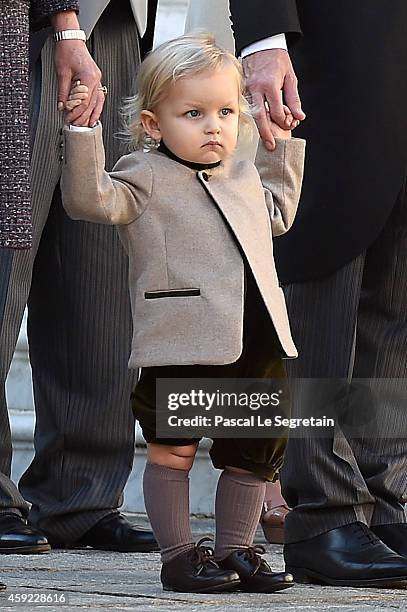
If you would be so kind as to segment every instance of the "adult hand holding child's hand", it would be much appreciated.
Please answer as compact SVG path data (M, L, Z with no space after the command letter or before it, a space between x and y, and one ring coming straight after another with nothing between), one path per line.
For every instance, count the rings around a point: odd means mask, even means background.
M60 111L67 110L66 103L73 83L79 80L89 88L89 97L83 101L83 108L78 106L69 111L65 121L85 126L89 122L94 123L98 120L103 106L104 96L100 88L101 72L90 54L84 41L78 38L61 40L55 43L55 50L54 54L55 66L58 78L58 107ZM51 16L51 22L55 31L59 32L69 30L79 30L80 26L75 11L63 11Z
M270 49L251 54L243 58L243 66L247 90L253 103L259 110L255 118L260 135L267 148L273 150L275 146L272 124L278 125L283 129L291 129L286 126L287 115L283 103L283 97L294 119L298 121L305 119L305 115L301 107L301 103L298 91L297 80L288 52L283 49Z

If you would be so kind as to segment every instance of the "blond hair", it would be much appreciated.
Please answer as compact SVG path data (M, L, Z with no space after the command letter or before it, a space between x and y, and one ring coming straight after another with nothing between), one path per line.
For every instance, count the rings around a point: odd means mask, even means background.
M234 55L216 44L214 36L207 33L193 33L176 38L164 43L148 54L141 64L137 77L136 86L137 94L126 99L122 108L122 115L125 127L122 133L127 142L130 149L153 148L157 145L145 132L141 120L141 110L154 111L167 94L168 87L179 79L198 74L210 70L214 71L225 66L233 66L236 70L239 88L240 126L244 127L250 124L250 108L244 96L243 72L241 65Z

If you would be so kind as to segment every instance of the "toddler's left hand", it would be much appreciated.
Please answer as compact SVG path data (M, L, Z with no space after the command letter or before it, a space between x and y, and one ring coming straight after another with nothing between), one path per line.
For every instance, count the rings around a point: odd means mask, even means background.
M285 105L282 105L286 116L284 123L287 128L284 129L270 119L270 126L274 137L280 139L291 139L291 131L299 125L300 121L295 119L294 118L289 108Z

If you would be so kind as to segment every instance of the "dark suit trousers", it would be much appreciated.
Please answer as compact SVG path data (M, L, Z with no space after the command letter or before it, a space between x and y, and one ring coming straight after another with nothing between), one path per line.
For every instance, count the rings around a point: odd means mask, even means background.
M405 522L404 504L407 500L407 214L406 184L404 186L380 236L361 256L331 276L317 281L290 285L286 292L293 333L300 355L298 360L289 362L289 376L301 378L368 378L372 387L381 389L381 400L375 424L377 435L344 437L339 430L330 438L290 439L282 475L283 494L293 510L286 519L286 542L295 542L359 520L369 525ZM395 412L400 420L395 431ZM298 399L293 408L298 411L300 404Z
M52 43L49 39L35 68L32 86L32 123L33 127L32 184L34 215L34 247L32 252L1 252L0 296L1 332L0 339L2 384L7 375L27 298L29 307L28 331L36 411L35 458L20 482L20 492L32 505L29 518L55 540L73 541L121 503L123 490L132 466L134 450L134 419L128 404L136 373L128 371L127 364L130 349L131 323L127 276L127 260L114 228L69 220L62 207L58 188L63 154L60 131L62 119L56 110L56 80L53 69ZM100 21L90 41L90 49L103 74L103 81L110 89L103 118L108 169L123 152L120 141L112 136L120 130L118 111L122 98L134 90L134 79L139 61L138 33L132 19L118 25ZM0 412L1 449L0 454L1 484L0 489L0 509L12 508L27 515L28 507L10 479L11 445L3 385Z

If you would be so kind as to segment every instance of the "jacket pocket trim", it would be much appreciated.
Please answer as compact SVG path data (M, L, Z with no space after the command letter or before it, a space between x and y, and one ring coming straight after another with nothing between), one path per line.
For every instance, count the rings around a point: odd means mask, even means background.
M200 288L185 288L187 289L166 290L162 290L145 292L144 295L145 299L153 299L177 297L189 297L200 296Z

